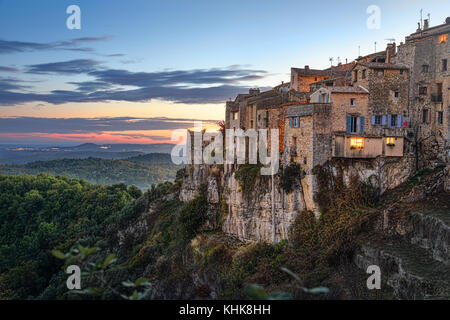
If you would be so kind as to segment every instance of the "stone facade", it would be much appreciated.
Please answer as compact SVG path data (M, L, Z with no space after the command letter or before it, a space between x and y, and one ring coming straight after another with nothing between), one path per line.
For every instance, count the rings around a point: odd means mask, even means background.
M419 168L428 166L438 162L445 162L449 147L450 103L450 70L447 64L450 59L450 46L448 36L450 32L450 24L446 23L438 26L417 31L406 38L406 42L398 47L398 51L393 60L398 64L408 67L410 71L409 84L409 99L411 120L412 124L411 133L417 136L419 141L417 148L420 149L418 162Z

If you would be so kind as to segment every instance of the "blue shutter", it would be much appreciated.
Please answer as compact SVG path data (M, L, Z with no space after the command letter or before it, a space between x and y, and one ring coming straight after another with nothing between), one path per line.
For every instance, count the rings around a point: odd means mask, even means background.
M325 101L326 99L325 103L328 103L329 101L329 93L326 94L326 98Z
M296 117L296 125L297 129L299 126L300 120L299 122L299 117Z
M386 124L386 115L382 115L382 125L385 126Z
M402 115L399 114L397 117L397 122L398 120L397 124L397 127L401 128L402 126Z
M360 133L363 134L364 134L364 121L365 117L364 116L360 116Z
M319 98L318 102L321 103L322 101L322 94L319 93Z
M349 134L351 133L351 116L349 115L347 115L346 120L346 133Z
M289 117L289 127L292 128L292 119L293 118Z
M375 125L375 120L376 116L373 115L372 118L372 125Z
M391 114L389 114L388 117L388 127L391 127Z

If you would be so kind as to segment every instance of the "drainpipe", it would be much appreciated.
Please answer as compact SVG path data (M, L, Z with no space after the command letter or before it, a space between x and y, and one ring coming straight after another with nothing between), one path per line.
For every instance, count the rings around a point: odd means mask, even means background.
M272 197L271 201L272 203L272 224L273 222L272 231L273 235L272 236L272 242L275 243L276 241L276 224L275 205L275 201L274 182L274 173L273 164L272 166L272 170L271 175L272 173L271 179L271 183L272 191L271 189Z

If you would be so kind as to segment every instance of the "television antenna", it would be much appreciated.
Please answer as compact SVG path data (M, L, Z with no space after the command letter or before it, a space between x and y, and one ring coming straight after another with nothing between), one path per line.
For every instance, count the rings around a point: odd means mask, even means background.
M394 43L395 42L395 38L388 38L384 40L391 42L389 43Z

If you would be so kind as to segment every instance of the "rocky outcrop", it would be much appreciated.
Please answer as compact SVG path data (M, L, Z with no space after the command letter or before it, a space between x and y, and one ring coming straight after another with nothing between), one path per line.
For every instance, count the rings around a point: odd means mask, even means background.
M380 266L383 284L393 288L395 298L402 299L450 299L450 269L449 262L450 252L449 248L450 238L450 195L443 189L444 170L433 173L427 177L415 177L414 180L422 182L411 187L409 192L405 192L400 196L393 195L393 203L384 209L384 213L374 225L380 234L364 244L354 257L355 264L365 270L370 265Z
M279 183L277 176L273 178L269 176L259 177L251 193L245 195L234 177L233 173L226 178L225 185L226 192L224 198L227 203L228 211L225 218L223 226L223 231L228 234L234 236L240 240L254 242L277 242L288 237L290 229L299 211L304 207L304 203L301 197L296 193L289 195L282 193L278 187Z
M363 245L359 253L355 255L355 262L357 266L365 270L370 265L376 265L380 267L382 280L383 285L388 285L394 289L394 297L398 299L450 299L450 268L446 265L434 259L427 250L397 238L395 241L387 242L370 243Z
M411 218L413 229L411 233L408 236L412 244L416 244L421 247L429 251L433 258L434 259L441 262L446 265L449 265L450 250L449 246L450 240L450 212L438 212L433 211L429 212L411 212Z

